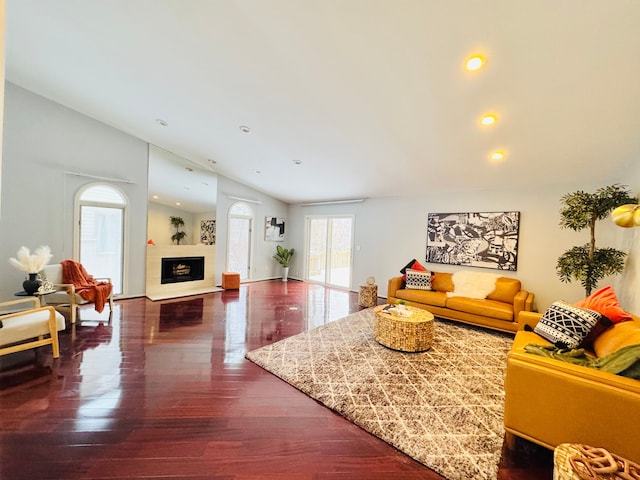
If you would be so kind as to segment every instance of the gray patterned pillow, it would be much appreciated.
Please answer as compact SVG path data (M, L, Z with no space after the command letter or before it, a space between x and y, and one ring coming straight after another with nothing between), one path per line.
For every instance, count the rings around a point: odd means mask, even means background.
M562 301L557 301L552 303L543 315L533 331L551 342L558 347L565 348L577 348L601 319L602 314L593 310L577 307Z
M405 286L407 289L430 290L432 289L431 284L431 271L423 271L419 270L407 269L406 272L406 277Z

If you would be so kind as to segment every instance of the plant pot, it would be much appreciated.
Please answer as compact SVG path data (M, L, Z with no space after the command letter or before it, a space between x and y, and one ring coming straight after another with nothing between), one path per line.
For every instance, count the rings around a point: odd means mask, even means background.
M37 279L37 273L29 273L29 278L23 282L23 288L25 292L29 295L33 295L38 289L41 285L41 280Z
M282 280L283 282L287 282L288 280L289 267L282 267Z

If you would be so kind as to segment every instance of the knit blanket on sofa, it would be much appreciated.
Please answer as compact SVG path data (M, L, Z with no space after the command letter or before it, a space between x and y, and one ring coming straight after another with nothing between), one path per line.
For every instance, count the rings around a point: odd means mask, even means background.
M604 371L629 378L640 379L640 344L628 345L608 355L598 358L594 358L587 355L584 349L562 349L552 345L547 345L527 344L524 348L526 352L551 358L574 364Z
M62 269L62 275L63 283L73 284L76 292L84 299L93 303L97 312L102 312L107 301L111 293L112 287L111 283L97 281L92 275L88 274L83 266L75 260L70 259L61 261Z

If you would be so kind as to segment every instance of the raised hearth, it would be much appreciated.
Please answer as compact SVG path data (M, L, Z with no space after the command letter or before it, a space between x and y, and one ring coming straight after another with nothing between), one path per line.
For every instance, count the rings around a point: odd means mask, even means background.
M215 284L215 245L147 245L147 254L146 296L151 300L160 300L212 292L221 290Z

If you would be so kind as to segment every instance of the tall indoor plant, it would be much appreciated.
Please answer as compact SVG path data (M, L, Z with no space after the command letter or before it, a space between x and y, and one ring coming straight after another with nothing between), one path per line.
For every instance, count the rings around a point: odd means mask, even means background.
M186 236L186 232L180 229L185 225L184 220L180 217L174 216L170 216L170 222L172 226L176 229L176 232L172 235L171 240L175 242L178 246L181 240Z
M273 257L282 267L282 272L283 276L282 281L288 281L288 276L289 266L291 261L294 254L294 248L289 249L276 245L276 253Z
M561 199L562 207L560 211L561 219L560 224L561 228L569 228L575 231L580 231L588 228L590 232L590 241L582 246L576 246L568 250L557 259L556 272L562 282L570 282L574 279L580 281L588 297L597 285L598 281L608 275L620 273L624 267L625 253L613 248L596 248L595 241L595 226L597 221L606 218L612 210L621 205L631 203L636 203L638 199L631 197L628 188L617 184L601 188L592 193L578 191L564 195Z

